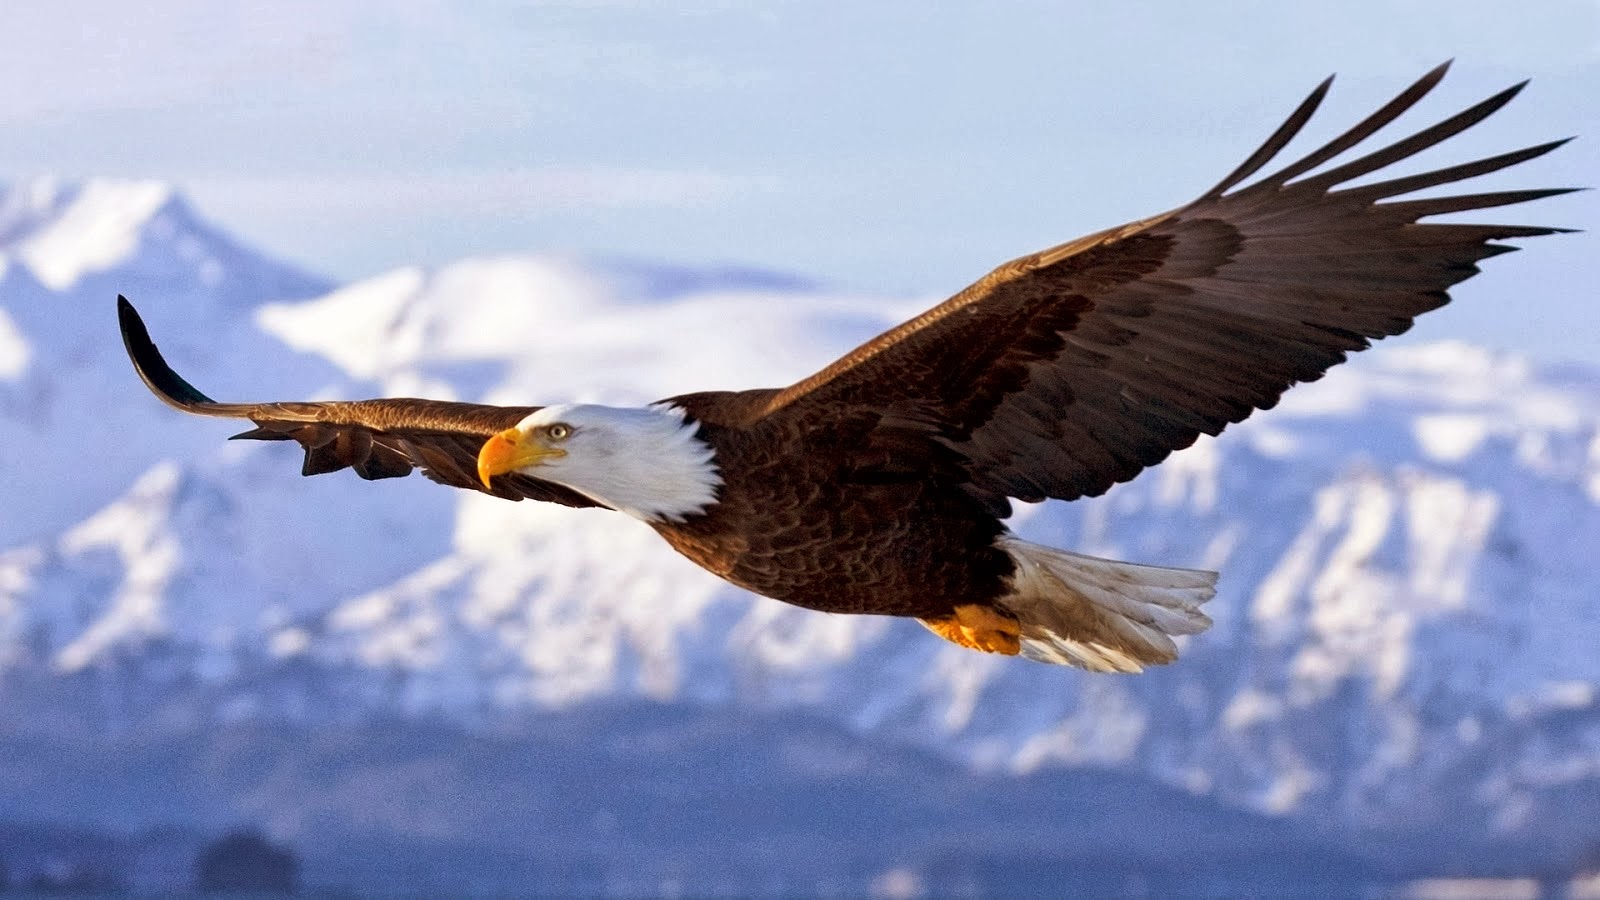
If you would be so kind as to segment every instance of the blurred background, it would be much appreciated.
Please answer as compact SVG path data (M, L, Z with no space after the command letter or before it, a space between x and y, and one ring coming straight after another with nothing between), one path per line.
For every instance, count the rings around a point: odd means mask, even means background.
M411 395L510 403L649 400L686 390L786 384L1014 256L1183 203L1239 163L1326 74L1340 75L1300 150L1345 129L1443 59L1457 59L1446 81L1396 128L1421 128L1525 77L1534 81L1506 110L1415 163L1440 166L1574 134L1584 137L1548 157L1474 183L1482 189L1594 185L1600 172L1600 5L1591 0L1297 4L636 2L115 4L71 1L8 11L0 37L0 865L0 889L163 894L243 886L320 895L1219 895L1600 896L1600 582L1592 563L1600 544L1600 247L1591 233L1543 238L1494 261L1407 334L1101 499L1022 508L1013 524L1029 538L1100 555L1223 571L1213 630L1191 641L1178 665L1124 679L960 652L908 622L825 616L746 596L698 570L623 517L466 497L414 478L367 485L347 473L302 480L293 448L226 444L227 425L178 417L148 396L123 359L111 299L127 293L178 371L220 400ZM1594 229L1600 202L1585 192L1491 213L1498 220Z

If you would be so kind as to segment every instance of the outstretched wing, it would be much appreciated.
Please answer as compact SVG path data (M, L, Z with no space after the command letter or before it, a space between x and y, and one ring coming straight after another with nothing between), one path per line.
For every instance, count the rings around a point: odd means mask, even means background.
M1245 187L1234 188L1267 164L1308 121L1333 80L1323 82L1257 152L1213 189L1183 208L1086 237L1006 264L940 306L884 334L773 398L765 415L807 421L845 405L878 407L894 422L916 421L964 459L974 493L1002 514L1010 497L1031 501L1097 495L1195 441L1274 403L1291 384L1315 379L1373 339L1404 332L1416 316L1448 302L1447 288L1475 273L1477 261L1514 249L1493 241L1548 234L1562 229L1508 225L1417 224L1422 217L1512 204L1567 192L1563 189L1511 191L1385 202L1396 196L1484 174L1540 156L1564 142L1558 141L1417 175L1350 187L1345 185L1447 139L1489 116L1522 88L1520 84L1414 135L1318 174L1305 174L1350 150L1419 101L1442 77L1448 65L1438 67L1358 125L1302 159Z
M251 420L256 427L233 437L240 439L297 441L306 451L301 474L314 475L349 468L366 480L403 476L418 468L435 482L482 491L510 500L535 499L576 507L594 507L596 502L561 485L518 474L494 478L493 489L487 491L476 475L476 457L486 438L515 425L538 407L505 407L405 398L322 402L216 403L172 371L150 338L146 326L130 302L118 296L118 314L124 344L141 379L165 403L186 412L208 416Z

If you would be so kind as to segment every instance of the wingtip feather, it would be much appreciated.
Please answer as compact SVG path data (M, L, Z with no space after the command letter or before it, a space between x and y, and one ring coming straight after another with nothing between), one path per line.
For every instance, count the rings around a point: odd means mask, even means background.
M214 415L219 413L207 408L217 406L214 401L178 375L165 360L151 337L142 318L127 298L119 294L118 299L119 325L125 348L138 375L148 388L161 400L171 406L187 412Z
M1335 75L1330 74L1303 100L1283 123L1241 164L1202 196L1208 199L1217 198L1258 171L1268 163L1300 132L1322 103L1334 82Z

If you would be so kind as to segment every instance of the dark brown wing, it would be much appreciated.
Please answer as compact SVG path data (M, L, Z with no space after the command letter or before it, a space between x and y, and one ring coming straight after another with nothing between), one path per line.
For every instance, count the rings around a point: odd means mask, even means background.
M509 500L534 499L576 507L596 507L596 502L561 485L521 475L496 477L493 490L487 492L476 476L476 457L486 438L519 422L538 407L505 407L405 398L326 402L216 403L172 371L149 336L146 326L129 301L118 296L119 321L125 346L142 381L164 402L186 412L208 416L251 420L257 427L233 437L258 440L295 440L306 450L302 474L313 475L349 468L366 480L399 477L421 467L426 477L443 484L486 492Z
M1390 197L1487 173L1542 155L1562 143L1558 141L1428 173L1353 187L1341 186L1445 140L1490 115L1520 90L1520 84L1415 135L1314 176L1300 177L1350 149L1414 105L1445 73L1441 65L1364 121L1303 159L1246 187L1232 190L1273 158L1306 123L1332 83L1326 80L1243 165L1198 200L1174 211L1090 236L1005 264L949 301L875 339L772 399L768 417L822 418L841 404L873 406L936 429L941 442L965 456L974 492L999 513L1008 508L1006 496L1032 501L1099 494L1196 440L1272 405L1295 382L1313 380L1373 339L1404 332L1417 315L1448 302L1447 288L1477 272L1477 261L1514 249L1492 241L1559 232L1543 227L1417 223L1423 217L1528 201L1566 190L1524 190L1391 202Z

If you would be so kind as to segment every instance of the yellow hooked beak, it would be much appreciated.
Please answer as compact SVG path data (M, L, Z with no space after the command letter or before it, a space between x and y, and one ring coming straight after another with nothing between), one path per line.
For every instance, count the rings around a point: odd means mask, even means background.
M485 488L492 489L491 477L542 463L545 459L566 456L566 451L548 446L534 433L525 433L516 428L511 428L490 437L482 447L478 456L478 475Z

